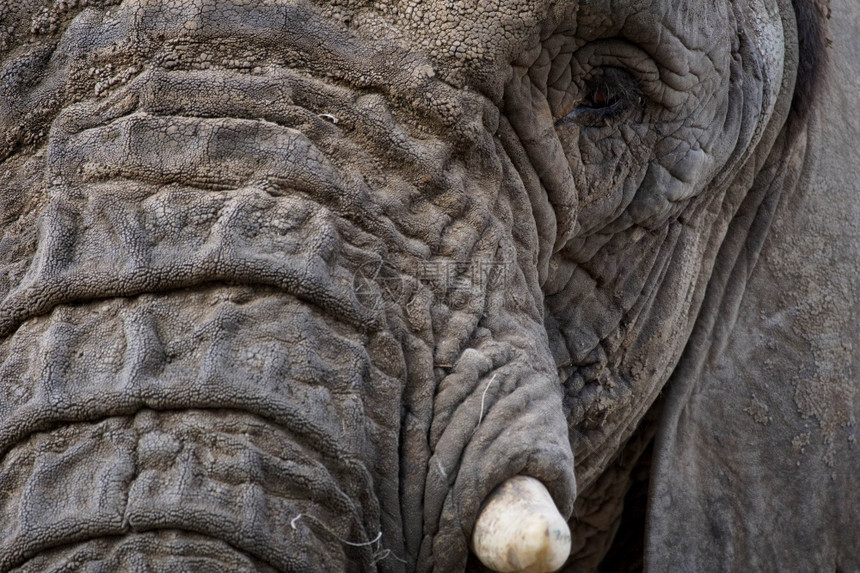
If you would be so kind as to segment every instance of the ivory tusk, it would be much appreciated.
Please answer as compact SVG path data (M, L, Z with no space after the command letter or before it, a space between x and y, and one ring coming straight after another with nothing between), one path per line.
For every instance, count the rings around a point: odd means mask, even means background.
M505 481L491 493L477 519L472 537L473 551L485 566L501 573L549 573L561 567L568 558L571 545L570 531L566 521L559 512L545 486L538 480L525 476L516 476Z

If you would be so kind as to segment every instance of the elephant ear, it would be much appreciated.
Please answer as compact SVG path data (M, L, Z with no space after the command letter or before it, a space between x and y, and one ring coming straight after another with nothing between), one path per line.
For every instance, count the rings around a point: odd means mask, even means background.
M797 80L791 114L727 233L693 336L666 391L663 414L655 443L646 534L646 564L653 571L860 571L860 457L854 427L860 409L860 164L857 160L860 78L856 56L860 51L856 28L860 15L856 0L834 0L831 33L834 38L829 67L821 56L826 42L820 5L796 3L800 48ZM824 69L831 70L824 83L821 76Z

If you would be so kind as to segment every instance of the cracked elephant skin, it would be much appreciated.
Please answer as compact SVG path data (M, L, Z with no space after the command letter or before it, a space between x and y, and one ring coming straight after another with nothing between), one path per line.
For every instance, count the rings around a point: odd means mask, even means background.
M2 571L484 571L469 542L484 501L504 480L524 474L542 482L571 529L571 554L563 570L666 571L859 570L860 456L857 451L860 230L859 105L860 10L852 0L577 1L161 0L28 0L0 4L0 565Z

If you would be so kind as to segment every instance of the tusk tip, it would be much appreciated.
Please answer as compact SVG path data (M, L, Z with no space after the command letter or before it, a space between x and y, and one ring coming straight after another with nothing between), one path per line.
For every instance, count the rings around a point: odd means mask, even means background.
M571 544L570 531L565 519L559 513L549 493L540 481L530 477L518 476L508 480L498 487L489 497L477 520L472 539L474 552L485 566L501 573L550 573L560 568L568 558Z

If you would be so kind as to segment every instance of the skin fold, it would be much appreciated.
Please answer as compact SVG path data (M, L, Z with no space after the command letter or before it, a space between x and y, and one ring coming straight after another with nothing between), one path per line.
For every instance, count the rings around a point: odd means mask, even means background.
M860 523L854 422L860 408L857 370L860 193L854 146L858 137L855 25L860 13L849 1L767 0L692 2L673 0L496 2L243 0L22 1L0 8L0 570L486 571L478 544L503 554L509 540L479 519L486 504L497 521L547 525L571 546L566 571L860 570L852 533Z

